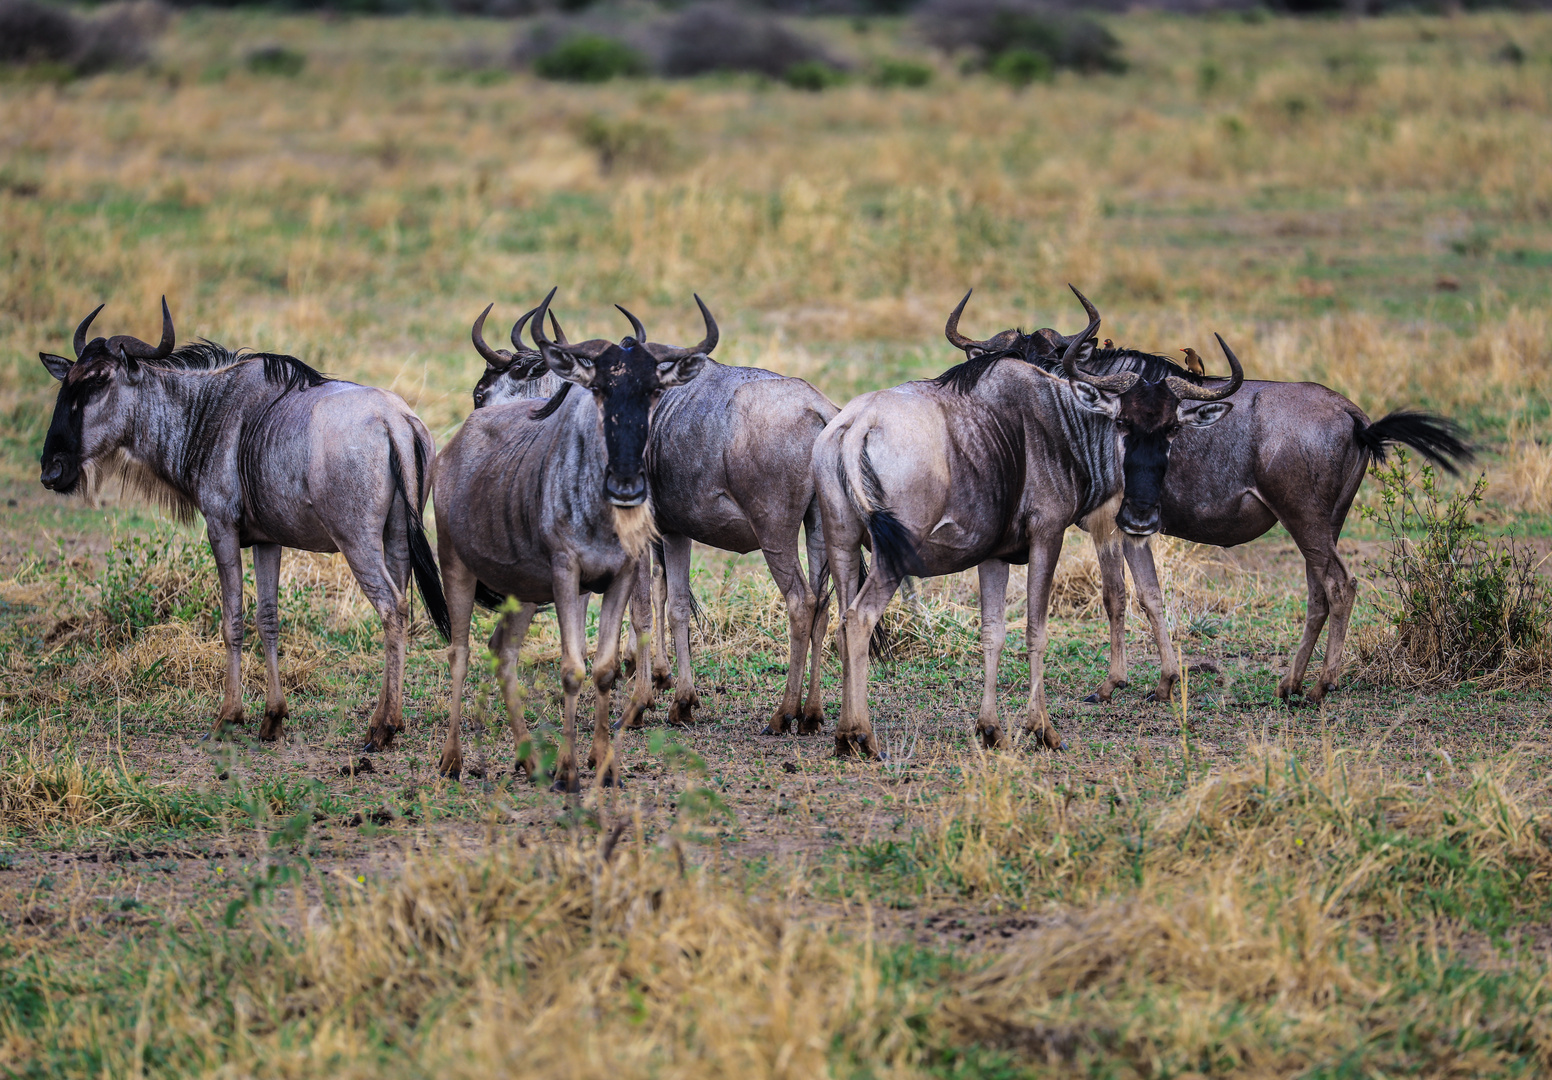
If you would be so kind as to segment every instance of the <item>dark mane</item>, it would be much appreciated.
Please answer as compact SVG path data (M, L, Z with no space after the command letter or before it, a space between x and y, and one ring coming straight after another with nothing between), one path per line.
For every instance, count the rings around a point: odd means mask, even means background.
M1195 385L1202 385L1208 377L1195 374L1165 356L1124 348L1097 348L1081 367L1089 374L1100 375L1122 372L1136 372L1147 382L1156 383L1169 376L1185 379ZM1036 361L1048 370L1058 373L1061 369L1060 358L1048 357Z
M1062 372L1061 358L1044 338L1018 331L1013 344L1006 350L981 354L949 369L933 380L935 384L965 394L972 392L986 373L1002 359L1012 357L1038 366L1054 375ZM1197 375L1164 356L1126 348L1097 348L1081 366L1084 371L1094 376L1135 371L1147 382L1156 383L1168 376L1181 378L1201 386L1209 377Z
M219 371L249 360L262 360L264 378L270 383L281 387L285 391L318 386L332 379L296 358L288 355L243 351L233 352L216 343L201 339L178 348L165 359L157 362L158 366L189 370Z

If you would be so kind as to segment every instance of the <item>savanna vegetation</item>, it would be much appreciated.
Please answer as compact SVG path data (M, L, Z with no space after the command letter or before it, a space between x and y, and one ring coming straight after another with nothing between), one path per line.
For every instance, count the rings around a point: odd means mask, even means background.
M0 57L0 691L0 1072L25 1077L542 1075L819 1076L1534 1075L1552 1068L1552 791L1548 789L1548 608L1541 567L1552 512L1552 17L1504 12L1341 21L1144 14L1103 19L1111 63L1070 63L1035 24L946 41L922 17L842 17L776 25L802 42L769 72L680 71L655 10L510 21L137 9L72 23L56 52ZM982 753L970 739L980 680L973 576L920 582L896 601L873 684L885 763L833 762L829 739L759 738L784 675L786 616L758 559L696 553L702 724L625 736L626 787L566 800L516 780L492 677L476 679L463 783L435 776L448 683L443 647L422 619L409 657L409 731L385 754L357 753L381 667L381 629L338 558L288 553L282 579L282 673L292 706L284 743L205 742L222 675L214 565L200 533L108 489L96 507L43 493L36 465L55 390L35 353L64 350L78 319L106 299L98 326L151 338L164 292L183 337L294 353L324 370L401 393L443 442L466 413L481 364L466 335L486 302L511 320L552 286L572 337L623 333L613 302L627 303L663 341L698 338L697 292L723 324L719 358L805 376L835 400L949 367L942 319L970 285L967 331L1074 324L1069 280L1096 301L1116 342L1171 353L1224 333L1254 378L1316 379L1378 414L1407 405L1455 416L1481 449L1481 481L1435 477L1397 461L1368 481L1341 545L1363 577L1347 678L1319 710L1280 705L1274 686L1304 619L1303 564L1281 531L1229 553L1155 541L1186 685L1172 703L1082 704L1104 675L1106 636L1092 547L1074 534L1059 573L1047 674L1065 753ZM529 643L531 722L553 739L558 634L543 614ZM1015 599L1001 687L1009 711L1025 686ZM1151 686L1152 644L1132 618L1133 687ZM260 656L248 650L248 692L262 689Z

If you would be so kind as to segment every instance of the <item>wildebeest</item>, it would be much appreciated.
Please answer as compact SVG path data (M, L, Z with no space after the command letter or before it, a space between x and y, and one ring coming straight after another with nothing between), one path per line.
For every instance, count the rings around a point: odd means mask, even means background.
M666 581L655 597L660 624L667 608L677 659L675 694L668 716L669 723L689 723L697 702L688 635L694 606L689 583L691 541L742 554L760 548L787 608L789 619L789 661L785 691L766 728L768 734L786 733L795 722L799 734L818 733L824 720L819 686L821 651L828 624L825 548L810 466L814 442L839 409L806 381L757 368L723 365L708 358L696 380L662 395L649 437L647 462ZM707 333L695 350L708 355L720 339L716 321L697 295ZM809 568L805 576L798 551L800 526L805 534ZM672 348L649 342L645 347L655 356L667 356ZM806 703L802 694L805 667L810 669Z
M1175 461L1164 475L1158 531L1194 542L1227 547L1249 542L1281 522L1305 557L1308 592L1307 615L1303 636L1277 689L1282 699L1301 692L1308 662L1323 626L1330 622L1324 668L1309 700L1317 703L1335 686L1357 585L1336 550L1342 527L1370 462L1384 460L1390 444L1406 445L1451 473L1474 456L1451 421L1424 413L1398 410L1371 424L1359 406L1321 384L1247 380L1224 400L1236 410L1214 428L1182 430L1174 449ZM1109 701L1114 689L1127 685L1124 634L1127 592L1119 556L1100 548L1100 567L1112 642L1110 675L1089 701ZM1162 602L1151 549L1145 544L1126 544L1124 552L1146 612L1154 622L1163 660L1155 698L1167 701L1179 670L1162 623ZM1102 350L1083 363L1083 371L1105 378L1130 371L1151 380L1192 375L1166 358L1127 350ZM1034 333L1026 358L1050 371L1071 340L1048 328ZM983 342L964 338L956 328L961 306L949 320L945 335L969 357L1006 349L1017 331L1005 331Z
M1024 727L1054 749L1062 744L1045 705L1043 670L1049 589L1067 525L1079 522L1108 544L1115 529L1143 535L1157 528L1159 493L1170 441L1183 426L1211 426L1232 409L1225 399L1243 378L1238 362L1224 345L1235 377L1227 388L1212 391L1174 376L1151 382L1131 372L1097 376L1081 372L1101 317L1077 290L1090 322L1065 345L1061 377L1033 364L1001 361L1022 357L1022 334L932 379L859 396L844 408L816 443L813 465L828 553L843 612L839 634L843 667L843 698L836 753L878 753L866 700L869 637L903 576L939 575L979 567L985 676L976 730L988 746L1007 743L997 716L995 675L1004 639L1005 590L1009 563L1028 563L1028 642L1031 684ZM873 570L859 586L860 548L866 537L874 553Z
M602 593L593 676L597 699L590 761L606 784L615 778L609 723L611 691L618 674L620 622L652 537L649 485L644 463L650 416L663 389L693 380L707 358L694 349L647 351L638 322L631 316L636 335L617 344L601 339L566 346L545 338L542 327L554 289L534 317L531 332L549 369L566 382L589 389L592 397L558 394L542 409L523 399L476 410L436 460L434 486L439 545L452 629L452 712L439 771L453 777L462 770L459 725L462 687L467 673L469 624L478 583L529 604L555 603L561 637L565 740L557 766L556 788L575 791L579 785L575 748L575 705L584 675L586 592ZM520 754L528 739L520 710L509 715ZM538 766L531 748L521 765L532 777Z
M449 623L435 564L420 518L434 445L424 425L401 399L390 392L328 378L292 356L235 352L206 341L175 348L173 321L163 297L163 334L157 347L127 335L85 340L100 305L78 325L73 342L76 360L40 352L44 366L62 383L42 454L41 482L52 491L71 493L114 471L186 520L202 513L220 577L223 633L228 656L225 696L212 733L242 720L240 661L244 633L241 548L253 546L258 625L267 663L266 703L260 738L279 738L287 710L278 675L278 581L283 547L344 554L355 578L384 623L386 659L382 691L368 730L367 749L386 747L402 725L403 679L409 616L408 580L412 571L434 623L445 637Z
M494 305L488 305L473 324L470 340L487 365L473 391L475 409L521 400L532 403L547 400L569 384L551 372L540 351L525 347L521 339L522 329L538 308L523 313L510 331L513 352L488 346L483 335L484 323ZM498 657L497 672L509 717L521 713L523 701L518 691L519 654L540 604L519 601L517 611L504 610L487 647ZM638 564L637 579L630 601L631 622L636 633L636 687L623 722L633 725L652 703L650 663L651 633L650 562L643 558ZM483 585L477 589L476 601L494 609L503 609L505 599ZM564 346L568 342L553 311L548 314L556 342Z

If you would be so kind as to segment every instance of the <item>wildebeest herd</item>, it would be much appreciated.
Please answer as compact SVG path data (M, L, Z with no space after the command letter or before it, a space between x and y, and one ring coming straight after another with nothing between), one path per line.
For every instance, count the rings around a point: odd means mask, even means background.
M1251 381L1220 336L1230 375L1210 376L1149 352L1097 346L1100 312L1074 288L1089 320L1078 333L1007 330L979 341L958 330L968 293L948 318L945 335L965 359L935 378L862 395L840 409L804 380L711 360L720 331L698 296L706 336L692 347L653 343L634 314L624 338L569 343L550 307L555 289L511 328L512 352L486 344L482 311L470 334L487 367L474 389L475 411L439 454L423 422L393 393L327 377L290 355L230 351L206 340L178 347L165 297L157 346L127 335L86 339L99 305L74 332L74 357L39 354L61 386L42 454L42 485L68 495L114 474L184 518L202 514L220 577L227 687L211 735L241 721L242 548L251 546L268 683L260 738L279 738L287 711L278 676L278 586L282 547L341 553L385 626L383 689L366 734L367 749L386 748L401 728L411 575L438 630L451 641L452 703L440 772L457 778L463 766L458 734L475 604L503 611L492 642L522 772L538 780L541 766L524 722L517 655L538 607L553 604L561 636L564 738L553 776L557 789L579 790L574 716L585 673L587 595L602 594L592 678L597 697L589 762L600 785L617 782L612 727L640 727L656 688L669 684L668 627L678 664L668 722L689 723L698 705L690 659L691 541L741 553L760 549L789 612L787 685L765 733L822 731L820 664L832 582L841 608L837 641L844 677L835 753L878 756L866 699L870 636L903 578L979 570L985 686L975 730L989 747L1008 745L995 694L1010 564L1027 565L1030 686L1022 729L1053 750L1064 743L1046 708L1043 673L1049 593L1066 528L1079 524L1096 542L1111 637L1109 676L1089 701L1106 701L1126 682L1124 569L1129 566L1160 650L1160 680L1150 696L1167 701L1179 676L1148 539L1158 532L1219 546L1246 543L1281 522L1305 557L1309 594L1305 631L1277 693L1299 695L1320 629L1329 624L1325 664L1308 697L1317 701L1335 685L1356 588L1336 543L1369 463L1402 443L1450 471L1472 455L1449 420L1403 410L1372 424L1353 402L1318 384ZM618 723L609 722L626 606L635 632L635 687ZM421 519L428 494L435 499L438 551L434 558Z

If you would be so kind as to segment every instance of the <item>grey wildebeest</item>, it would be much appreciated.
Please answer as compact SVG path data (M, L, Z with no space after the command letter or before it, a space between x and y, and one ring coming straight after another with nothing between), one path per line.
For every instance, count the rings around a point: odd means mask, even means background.
M533 404L550 398L569 384L551 372L540 352L522 345L521 330L538 308L523 313L509 333L514 351L492 348L483 337L484 323L494 305L487 305L471 329L471 342L487 364L472 393L476 410L517 400ZM518 600L517 611L506 609L505 599L482 583L476 587L476 603L503 614L487 646L497 658L497 674L509 716L522 714L523 698L519 691L519 654L540 604ZM623 722L633 726L651 704L652 690L649 671L651 622L650 563L645 559L639 561L637 582L631 594L630 611L636 638L636 687ZM569 344L552 310L548 315L557 344Z
M1167 443L1182 426L1210 426L1231 410L1225 399L1243 379L1238 362L1224 345L1235 376L1228 387L1212 391L1175 376L1152 383L1131 372L1090 377L1078 367L1091 354L1100 314L1079 294L1090 322L1064 349L1062 374L1006 359L1019 355L1006 348L980 354L936 378L859 396L845 407L816 443L813 465L830 565L840 597L843 701L836 737L836 754L878 753L867 704L868 644L873 630L903 576L943 575L979 567L985 674L976 731L989 747L1008 743L997 714L996 671L1005 637L1005 592L1010 563L1027 563L1030 690L1024 727L1054 749L1063 744L1046 708L1043 674L1049 589L1066 527L1078 522L1110 543L1114 529L1142 535L1157 527L1159 482L1168 462L1153 436ZM873 570L861 581L859 548L866 540L874 553Z
M42 454L42 484L60 493L94 489L102 475L115 471L184 519L202 514L220 578L223 635L228 657L225 696L212 733L242 721L240 662L244 633L241 548L252 546L259 632L266 656L267 688L261 739L279 738L287 710L278 675L278 583L283 547L344 554L354 576L383 622L387 652L382 690L368 729L367 749L386 747L402 725L404 664L409 620L408 581L412 571L435 625L447 635L447 615L435 564L421 519L434 443L423 424L400 398L390 392L328 378L292 356L234 352L206 341L175 348L174 326L164 297L162 339L156 347L126 335L85 339L97 308L77 327L73 342L76 360L41 352L44 366L62 383Z
M819 682L821 651L828 623L824 545L810 467L813 443L839 409L808 382L758 368L723 365L709 358L693 382L666 391L658 403L649 434L646 460L664 575L663 587L654 591L657 620L666 633L654 639L654 681L662 682L667 669L666 632L671 625L677 662L675 694L668 716L669 723L689 723L699 702L694 683L689 636L694 604L689 582L691 541L743 554L760 548L789 614L789 663L785 692L766 729L767 734L817 733L824 722ZM706 334L695 350L709 355L720 339L714 318L697 295ZM798 550L800 529L805 533L808 570L805 576ZM508 383L527 379L529 369L513 364ZM647 342L648 353L667 356L673 347ZM805 668L809 673L806 701L802 690ZM632 599L632 624L636 624L636 600Z
M656 525L660 533L665 587L656 591L658 621L671 623L677 662L674 699L667 718L670 723L689 723L699 702L694 686L689 640L693 603L689 580L691 541L743 554L760 548L789 615L789 662L784 695L767 725L766 734L818 733L823 722L820 682L821 651L828 624L825 548L810 466L814 442L839 409L806 381L757 368L722 365L708 358L696 380L663 394L649 436L647 459ZM697 295L707 334L696 350L709 355L720 337L714 318ZM808 568L806 576L798 555L800 526L805 534ZM649 342L645 347L655 356L668 356L672 348ZM805 668L810 672L806 700L802 694ZM666 642L660 658L666 668Z
M1391 444L1406 445L1449 472L1474 456L1451 421L1424 413L1398 410L1373 423L1357 405L1321 384L1246 380L1223 400L1236 409L1217 426L1183 429L1174 445L1174 461L1163 475L1155 530L1193 542L1227 547L1250 542L1281 522L1305 558L1308 598L1304 634L1277 689L1284 700L1302 691L1306 669L1322 628L1329 625L1324 667L1308 700L1316 704L1337 684L1346 633L1356 595L1356 582L1338 554L1337 540L1370 461L1383 461ZM1151 549L1145 541L1117 547L1098 544L1104 601L1111 632L1110 675L1089 701L1109 701L1114 690L1127 684L1124 626L1127 603L1123 553L1161 649L1161 674L1152 698L1167 701L1178 678L1178 665L1163 622L1162 601ZM1014 349L1031 363L1055 372L1072 339L1046 328L1026 336L1009 329L985 341L974 341L957 332L963 301L947 322L946 337L969 357ZM1219 386L1220 380L1202 379L1164 357L1122 349L1097 351L1082 364L1082 371L1104 379L1131 372L1146 380L1181 378Z
M636 334L617 345L604 339L563 345L544 337L542 327L554 289L534 317L531 331L548 368L561 379L590 391L590 397L558 394L542 409L523 399L477 409L436 460L434 482L440 552L451 622L452 709L439 771L453 777L463 768L459 735L462 687L467 674L469 625L478 585L526 604L554 603L561 636L565 740L557 765L556 788L574 791L579 787L575 745L576 700L584 677L586 593L602 593L593 676L597 697L590 763L600 770L600 782L614 781L609 719L612 688L618 674L620 624L653 534L644 456L652 412L663 389L693 380L707 358L695 349L647 351L638 321L631 319ZM532 778L538 767L520 710L508 712L523 767Z

